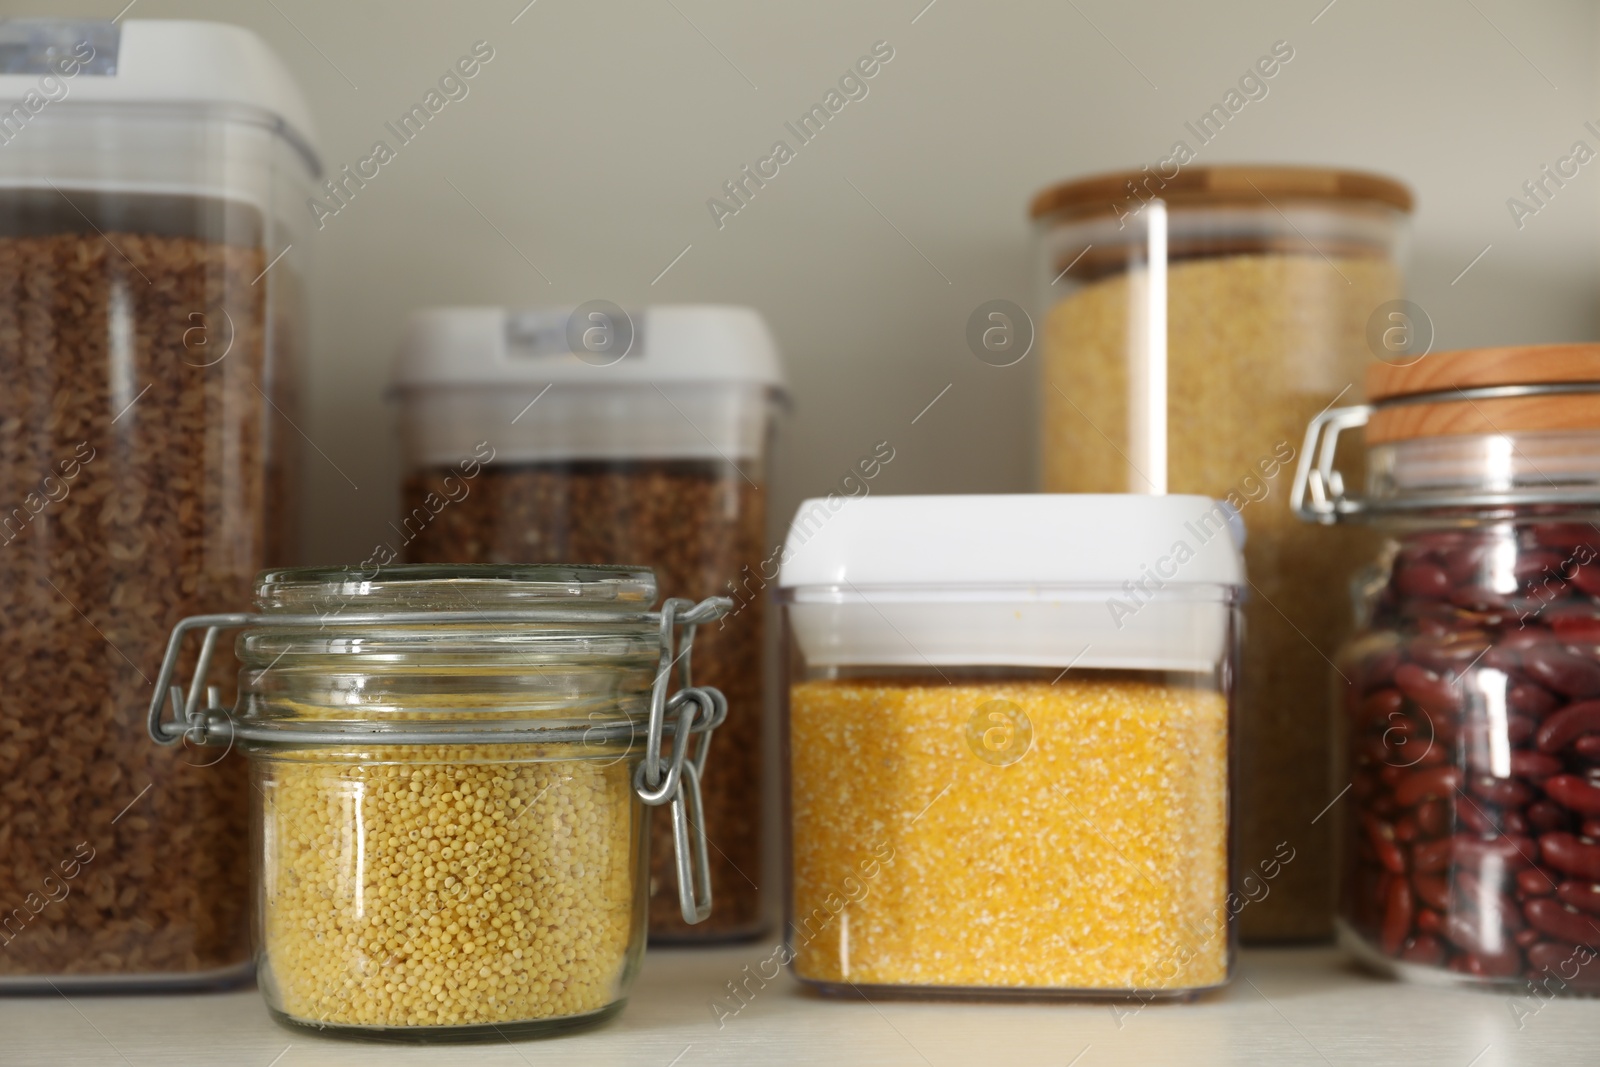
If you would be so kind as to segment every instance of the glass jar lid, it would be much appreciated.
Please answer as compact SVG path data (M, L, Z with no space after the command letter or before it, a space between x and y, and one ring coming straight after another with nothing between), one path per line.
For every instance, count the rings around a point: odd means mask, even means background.
M1375 363L1367 374L1368 403L1325 410L1309 424L1295 479L1292 505L1303 520L1328 523L1364 516L1446 509L1480 512L1527 506L1600 506L1600 344L1564 344L1476 349L1427 355L1403 364ZM1363 429L1367 462L1366 494L1348 492L1336 458L1341 433Z

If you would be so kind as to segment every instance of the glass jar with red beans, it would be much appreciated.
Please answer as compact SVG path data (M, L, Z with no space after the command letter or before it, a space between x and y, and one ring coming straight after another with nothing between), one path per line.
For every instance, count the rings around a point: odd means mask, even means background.
M1339 730L1336 788L1328 809L1339 825L1341 887L1338 926L1341 941L1368 965L1408 979L1526 986L1530 980L1553 992L1600 993L1600 624L1600 344L1470 350L1430 355L1405 365L1374 364L1367 376L1368 404L1326 411L1310 425L1294 489L1294 508L1308 522L1370 521L1388 535L1381 557L1353 583L1358 632L1334 657ZM1365 493L1347 493L1339 471L1339 433L1363 427L1367 468Z

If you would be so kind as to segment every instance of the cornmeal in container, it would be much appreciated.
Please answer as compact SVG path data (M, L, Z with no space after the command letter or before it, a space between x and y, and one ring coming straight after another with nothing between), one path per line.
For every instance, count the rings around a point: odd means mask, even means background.
M1234 918L1247 902L1229 895L1229 759L1241 570L1235 519L1224 505L1200 496L1035 495L839 498L805 502L790 529L780 581L791 659L786 715L790 864L788 946L798 978L825 991L1175 995L1221 986L1231 974Z

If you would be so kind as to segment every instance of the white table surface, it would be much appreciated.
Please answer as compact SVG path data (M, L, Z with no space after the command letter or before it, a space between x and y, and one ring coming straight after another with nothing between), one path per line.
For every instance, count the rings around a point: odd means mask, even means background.
M1505 994L1395 984L1358 973L1333 949L1247 950L1232 988L1201 1003L1149 1005L1120 1018L1107 1003L957 1003L941 1001L831 1000L809 995L783 975L719 1028L708 1005L745 966L769 957L770 944L708 950L652 950L622 1017L590 1032L541 1040L469 1046L394 1047L337 1041L288 1031L270 1021L255 990L184 996L55 995L0 998L0 1065L238 1065L244 1067L563 1064L692 1067L711 1064L808 1064L1065 1066L1231 1064L1388 1064L1493 1067L1509 1064L1600 1065L1600 1000L1521 1001Z

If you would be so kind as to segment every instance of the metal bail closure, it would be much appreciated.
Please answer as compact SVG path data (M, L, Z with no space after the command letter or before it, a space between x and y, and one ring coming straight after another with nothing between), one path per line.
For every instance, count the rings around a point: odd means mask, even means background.
M708 848L700 789L713 732L727 719L727 702L720 690L691 685L690 657L696 626L724 616L733 606L731 598L711 597L696 604L684 599L667 599L658 615L635 616L660 619L661 661L652 688L645 753L632 782L641 801L648 806L671 805L680 903L684 920L691 925L706 920L712 907ZM259 743L326 744L350 739L351 727L340 723L334 731L314 725L245 721L222 705L215 687L205 686L220 634L226 630L260 625L312 629L328 626L329 618L321 615L220 614L188 617L174 627L154 688L146 726L156 744L232 744L236 739ZM533 722L484 724L480 729L440 728L438 724L416 724L405 728L369 727L358 735L385 744L592 742L607 739L632 741L635 727L627 722L614 728L557 727ZM522 608L508 611L362 613L339 616L342 625L405 625L504 622L590 621L591 615ZM187 692L174 682L187 633L197 630L205 633ZM662 744L669 717L674 719L672 752L663 758ZM681 688L667 696L675 666ZM676 627L684 628L679 652Z

